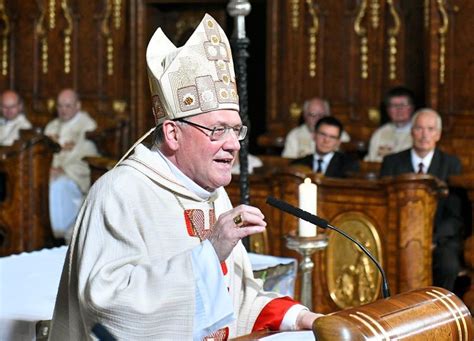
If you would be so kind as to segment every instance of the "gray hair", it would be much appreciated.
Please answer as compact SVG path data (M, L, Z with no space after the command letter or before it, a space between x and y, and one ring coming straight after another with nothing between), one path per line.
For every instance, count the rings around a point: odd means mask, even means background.
M441 117L438 112L433 109L429 108L421 108L414 113L412 119L412 126L414 126L417 119L422 113L430 113L436 116L436 127L441 133L442 129L442 121Z
M315 101L319 101L323 104L326 115L330 116L330 105L328 101L321 98L315 97L307 100L306 99L303 105L303 113L307 113L311 102Z
M153 146L154 148L158 148L161 146L165 139L163 129L163 124L159 124L155 129L153 133ZM177 120L173 120L179 125L183 125L184 123Z

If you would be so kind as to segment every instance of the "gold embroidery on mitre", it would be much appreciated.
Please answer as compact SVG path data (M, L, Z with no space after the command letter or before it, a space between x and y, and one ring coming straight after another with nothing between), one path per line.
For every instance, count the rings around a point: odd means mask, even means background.
M201 22L184 46L178 49L164 34L160 29L154 34L147 49L147 62L152 96L160 95L155 117L158 125L166 119L176 119L216 110L239 110L237 90L235 79L235 74L229 42L223 30L212 17L206 14Z
M152 95L152 110L155 120L155 122L158 122L158 120L166 116L166 114L164 110L160 99L158 95L154 95L153 97Z

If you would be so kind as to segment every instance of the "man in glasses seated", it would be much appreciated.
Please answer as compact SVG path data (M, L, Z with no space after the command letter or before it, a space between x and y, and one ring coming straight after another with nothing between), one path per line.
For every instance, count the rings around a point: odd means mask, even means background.
M325 176L342 178L347 176L351 173L358 172L359 168L358 161L338 150L341 140L341 134L343 130L342 122L333 117L327 116L322 118L316 123L313 136L317 150L313 154L294 160L291 164L300 165L304 165L312 168L315 172L324 174Z
M290 298L262 290L261 284L254 279L250 262L241 239L252 234L263 232L266 226L262 212L256 207L241 205L233 208L223 187L230 183L232 166L247 131L239 116L239 104L231 52L225 33L211 16L207 14L183 47L177 49L159 28L148 45L146 57L152 98L152 107L156 125L152 149L137 144L133 154L96 182L89 192L76 223L59 288L50 336L50 340L79 340L92 339L92 327L100 322L117 340L222 340L261 330L311 329L313 321L319 316Z
M320 98L312 98L304 102L303 109L303 117L304 123L292 129L287 135L285 139L285 145L282 153L282 157L289 158L300 158L307 155L313 154L315 150L315 141L313 137L314 127L317 121L323 117L330 115L330 106L328 101ZM341 142L350 142L350 136L343 130L341 137Z
M368 152L364 160L374 162L382 162L384 156L402 151L412 146L411 127L411 118L415 109L415 97L411 90L401 86L390 89L387 93L383 101L384 106L390 121L379 127L372 135L369 144Z

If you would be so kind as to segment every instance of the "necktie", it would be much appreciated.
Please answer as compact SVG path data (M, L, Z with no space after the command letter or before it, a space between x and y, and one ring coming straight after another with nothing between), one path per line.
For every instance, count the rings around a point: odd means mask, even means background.
M422 162L420 162L418 166L418 172L416 173L420 174L424 174L423 168L424 166Z
M318 173L322 173L322 164L323 160L324 159L320 158L317 160L318 166L317 165L317 170L316 172Z

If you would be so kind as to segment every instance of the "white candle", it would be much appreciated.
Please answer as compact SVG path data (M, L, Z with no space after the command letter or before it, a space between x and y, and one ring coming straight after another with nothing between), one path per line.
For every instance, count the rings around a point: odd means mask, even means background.
M317 185L311 182L311 178L306 178L303 183L299 185L299 208L312 214L317 215ZM299 228L298 232L299 236L304 237L313 237L317 235L316 226L306 221L299 219Z

